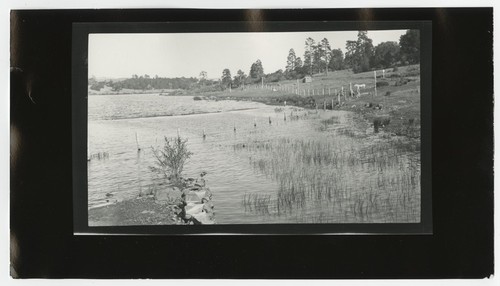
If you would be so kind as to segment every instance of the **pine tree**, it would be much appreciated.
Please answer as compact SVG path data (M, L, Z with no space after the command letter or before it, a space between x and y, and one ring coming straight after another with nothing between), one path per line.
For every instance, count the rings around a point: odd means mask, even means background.
M226 68L226 69L223 70L223 74L221 78L221 83L224 88L228 88L231 84L232 83L232 79L231 75L230 70Z
M313 64L314 58L313 60L315 48L316 45L314 39L308 37L305 42L304 64L308 69L308 73L312 76L313 72Z
M328 71L329 63L331 59L331 51L332 53L331 47L327 38L323 38L321 41L320 46L321 44L320 58L324 68L325 68L325 72L327 76L328 75Z
M297 59L294 49L290 49L289 54L287 58L287 62L286 69L287 72L290 72L295 70L296 59Z

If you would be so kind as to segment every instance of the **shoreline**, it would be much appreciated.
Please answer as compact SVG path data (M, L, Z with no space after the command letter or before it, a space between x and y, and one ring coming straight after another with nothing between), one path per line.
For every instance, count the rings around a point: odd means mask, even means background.
M267 84L261 88L235 88L231 91L218 91L200 92L185 90L168 90L173 94L165 96L186 96L197 97L201 100L214 101L224 100L257 102L271 106L291 106L313 110L318 109L351 111L362 116L364 120L370 124L377 130L381 129L392 134L415 139L420 138L420 115L420 65L401 66L397 69L388 70L383 76L378 76L377 83L377 96L374 96L373 71L355 74L349 71L344 71L328 75L314 74L312 83L303 83L287 80ZM115 93L116 95L145 94L159 94L168 91L164 90L135 91L127 90ZM356 96L349 95L349 89L352 83L367 86ZM199 113L175 115L147 116L149 117L180 116L220 112L207 112ZM294 92L295 88L300 88L300 96ZM339 90L345 91L344 95L337 96ZM129 118L119 118L110 120L131 119ZM109 95L115 95L112 91ZM313 90L317 91L315 96Z
M146 193L140 192L137 196L119 201L108 202L92 207L88 207L88 222L89 226L108 226L141 225L170 225L199 224L216 224L215 218L214 207L212 200L212 194L209 188L205 186L203 176L200 176L200 183L193 178L183 179L174 184L171 183L161 188L157 188L158 186Z
M111 226L134 225L175 225L174 212L166 208L161 208L160 205L155 202L153 197L149 197L138 197L124 200L88 209L88 220L89 226Z
M362 98L354 98L344 103L340 106L335 106L332 110L331 105L327 105L326 110L335 111L344 111L351 112L361 117L365 121L362 123L367 123L372 125L381 124L377 127L386 132L394 135L407 137L409 139L416 139L420 138L420 118L411 114L406 113L407 107L401 107L387 106L382 95L375 98ZM224 100L247 101L259 102L271 106L278 106L283 107L283 103L290 95L277 96L270 101L259 97L254 97L228 98L228 96L219 97ZM315 110L316 108L306 104L289 104L287 99L287 105L308 110ZM376 109L377 106L382 106L382 109ZM317 110L324 110L318 107ZM383 121L388 118L390 121Z
M198 115L217 114L231 112L243 111L259 109L257 108L241 108L239 109L233 109L224 111L220 111L192 113L181 114L163 115L153 115L149 116L133 117L126 117L116 118L104 119L88 120L91 121L101 121L120 120L124 120L143 119L154 118L169 117L194 116Z

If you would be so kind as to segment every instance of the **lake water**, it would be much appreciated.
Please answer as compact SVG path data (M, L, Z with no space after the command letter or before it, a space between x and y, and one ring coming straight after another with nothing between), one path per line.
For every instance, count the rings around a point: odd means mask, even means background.
M315 170L315 174L306 174L298 168L299 164L288 162L286 170L276 170L276 158L281 154L289 158L295 157L291 147L281 151L281 146L295 146L295 142L302 142L328 144L333 152L350 150L356 154L360 154L375 145L388 144L376 134L370 134L370 130L361 130L364 136L356 137L344 130L353 124L353 114L340 111L308 111L291 107L281 110L260 103L244 101L196 101L191 97L181 96L134 95L105 95L101 96L89 96L88 155L106 152L109 157L102 159L93 159L88 162L88 207L92 208L106 203L106 193L113 193L113 200L121 200L134 198L158 182L158 177L148 169L155 164L151 148L162 146L164 136L175 137L179 133L182 138L188 139L188 148L193 154L186 164L184 170L184 177L196 177L203 171L207 172L206 181L213 194L217 224L326 222L387 222L389 214L393 214L392 205L406 203L406 197L394 190L394 197L389 195L385 204L374 203L370 193L371 209L360 202L366 198L355 194L362 184L363 195L369 191L364 182L380 186L381 170L366 164L351 164L352 168L343 172L334 166L313 163L305 170ZM334 182L347 182L344 189L354 190L352 194L336 193L336 200L343 196L350 205L336 205L333 198L324 203L313 200L288 212L277 211L274 202L278 193L283 191L283 177L287 171L294 176L300 172L305 176L334 176L344 174ZM405 170L408 166L418 169L410 176L420 175L419 152L405 152L395 161L385 161L383 172L390 172L391 176L383 178L392 186L399 185L409 177ZM419 222L420 184L413 184L405 213L392 218L389 222ZM250 194L255 198L269 197L271 207L262 212L254 202L245 205L243 201ZM357 155L344 159L359 162L364 159ZM333 117L334 121L328 122L321 121ZM137 151L137 143L142 151ZM380 192L388 191L380 187ZM363 216L363 206L367 210Z

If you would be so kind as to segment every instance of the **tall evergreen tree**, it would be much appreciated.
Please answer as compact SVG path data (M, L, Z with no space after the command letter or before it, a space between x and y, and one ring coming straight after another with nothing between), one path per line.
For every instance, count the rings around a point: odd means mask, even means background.
M313 57L314 57L315 46L316 46L314 39L308 37L305 42L304 62L304 67L305 65L308 69L308 73L312 76L313 72L313 67L314 61Z
M357 46L357 42L356 41L348 40L346 43L346 52L344 62L345 66L346 66L349 68L353 68Z
M299 68L302 68L303 64L302 59L299 57L297 57L295 63L295 70Z
M312 47L314 48L313 53L313 73L318 73L322 72L324 66L322 62L323 48L320 42Z
M328 75L328 71L329 63L331 59L331 51L332 51L331 47L327 38L323 38L320 43L321 48L320 55L321 62L325 70L326 75Z
M351 66L354 73L364 72L370 70L374 51L372 41L367 35L367 31L358 31L358 38L356 42L351 41L347 41L346 46L347 51L345 61L347 64Z
M226 68L226 69L223 70L223 73L221 79L221 83L224 88L228 88L231 84L232 83L232 79L231 75L230 70Z
M290 49L287 59L286 71L289 72L295 70L296 59L297 59L294 49L292 49L294 48Z

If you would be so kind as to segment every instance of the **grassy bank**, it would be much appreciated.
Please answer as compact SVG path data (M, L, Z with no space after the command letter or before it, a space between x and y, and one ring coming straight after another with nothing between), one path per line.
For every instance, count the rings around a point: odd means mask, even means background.
M331 72L327 75L314 75L312 83L302 83L295 81L284 81L268 84L263 87L258 85L221 92L211 92L191 95L213 100L227 99L234 100L249 100L272 105L289 105L313 109L334 109L352 111L360 115L371 124L378 124L386 132L416 138L420 138L420 65L412 65L395 69L387 69L383 78L381 70L377 72L377 81L379 85L375 94L374 72L368 72L355 74L347 70ZM349 96L350 83L355 94L357 95L356 84L365 85L365 88L360 88L361 96ZM345 97L336 95L343 90Z

